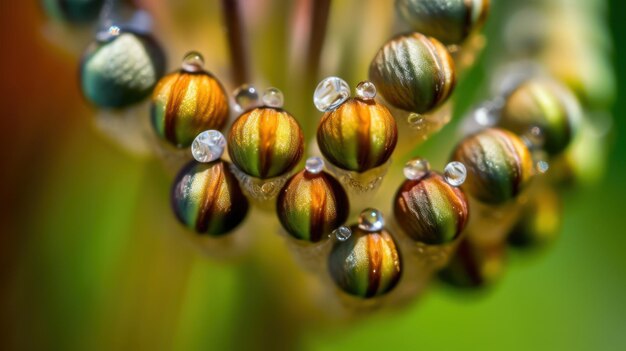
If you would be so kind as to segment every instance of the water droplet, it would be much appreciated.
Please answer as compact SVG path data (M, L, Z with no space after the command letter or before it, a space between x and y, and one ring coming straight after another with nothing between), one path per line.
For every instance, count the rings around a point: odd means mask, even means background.
M324 161L319 157L311 157L306 160L305 167L306 171L313 174L318 174L323 171L324 165Z
M410 113L407 118L407 121L411 128L421 129L424 124L424 116L417 113Z
M492 121L492 117L489 110L485 107L478 107L474 112L474 116L475 120L479 125L484 126L491 126L495 124Z
M532 126L528 131L521 136L521 138L525 145L531 150L535 150L540 149L543 145L545 141L545 137L543 131L540 127L536 126Z
M504 105L504 100L500 98L496 98L490 101L487 101L479 105L473 112L474 119L479 126L486 127L490 127L496 125L499 119L500 112Z
M357 85L356 90L356 95L359 99L366 100L372 100L376 97L377 93L376 87L375 86L372 82L368 81L362 81Z
M444 170L444 177L447 183L455 187L461 186L465 182L467 174L466 167L462 163L457 161L454 161L447 164Z
M344 241L348 240L352 234L352 232L350 228L346 226L341 226L334 230L333 230L332 234L336 237L336 239L343 242Z
M313 100L316 108L322 112L327 112L336 108L348 99L350 95L350 89L347 83L343 79L336 77L328 77L319 83L315 90Z
M109 27L108 31L109 35L114 36L116 36L120 34L120 27L114 25L110 27Z
M208 130L199 134L194 140L191 146L192 156L199 162L206 163L214 161L221 157L226 147L226 141L224 135L220 132L216 130Z
M474 110L474 117L476 122L481 126L486 127L490 127L495 125L497 121L497 116L488 107L482 106Z
M181 65L183 70L190 73L199 72L203 71L204 67L204 58L199 52L195 51L189 51L184 57Z
M119 26L115 25L112 25L107 28L98 32L96 35L96 40L100 41L101 42L105 42L109 41L118 36L121 34L121 30Z
M284 103L284 99L283 94L279 89L271 87L266 90L263 95L262 100L264 105L268 107L278 108L282 108Z
M233 93L237 106L241 112L246 111L259 106L259 95L257 90L253 85L243 84L236 89Z
M275 187L275 184L272 182L266 182L261 186L261 190L265 195L270 194L274 191Z
M536 168L539 173L544 174L549 170L549 164L548 162L544 160L541 160L536 163Z
M548 171L550 166L549 163L549 156L545 151L541 150L533 150L532 155L533 160L535 167L536 174L544 174Z
M376 232L382 230L384 226L384 219L380 211L372 208L367 208L360 213L358 221L359 228L365 231L372 232Z
M406 178L410 180L418 180L422 178L428 174L430 170L430 166L429 162L425 159L421 158L416 158L407 162L404 167L403 171Z

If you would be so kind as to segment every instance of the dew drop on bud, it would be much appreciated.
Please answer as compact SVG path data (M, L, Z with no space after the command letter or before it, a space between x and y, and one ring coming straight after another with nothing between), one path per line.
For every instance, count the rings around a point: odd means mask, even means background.
M380 211L372 208L367 208L361 212L359 216L358 223L359 228L365 231L372 232L376 232L382 230L385 224L384 219Z
M539 173L544 174L549 170L549 164L548 162L544 160L541 160L536 163L536 168Z
M191 73L203 71L204 67L204 58L199 52L195 51L189 51L184 57L182 63L182 69L187 72Z
M444 169L444 178L446 182L452 186L457 187L461 186L466 180L467 172L466 167L462 163L457 161L449 162Z
M279 89L271 87L266 90L263 95L262 100L264 105L268 107L277 108L282 108L284 104L284 98L283 94Z
M253 85L243 84L236 89L233 93L237 107L241 112L246 111L259 106L259 95L257 90Z
M407 118L407 121L410 127L413 128L420 130L424 124L424 116L417 113L410 113Z
M500 118L501 111L504 106L505 100L499 97L494 98L494 99L484 102L472 111L475 122L480 126L483 127L491 127L497 124Z
M213 162L221 157L226 147L226 141L224 135L220 132L216 130L208 130L199 134L192 143L191 148L192 154L195 160L204 163Z
M314 103L317 109L322 112L327 112L333 110L346 101L350 95L350 89L347 83L343 79L336 77L328 77L320 82L316 88L314 94Z
M332 234L336 237L336 239L343 242L344 241L348 240L352 234L352 232L350 228L346 226L341 226L334 230L333 230Z
M406 178L410 180L418 180L422 178L427 175L430 171L430 166L429 162L425 159L421 158L416 158L407 162L404 167L403 171Z
M377 93L376 87L375 86L372 82L368 81L362 81L357 85L356 90L356 95L359 99L364 100L372 100L376 97Z
M318 174L323 171L324 165L324 161L319 157L311 157L307 159L305 164L305 168L308 173L314 174Z
M528 131L521 136L521 138L525 145L531 150L535 150L540 149L543 147L545 140L543 130L537 126L533 126L528 129Z
M265 182L261 187L261 192L266 195L268 195L272 194L275 189L276 185L272 182Z
M497 121L497 117L494 114L489 108L485 106L481 106L474 111L474 117L477 124L483 127L490 127L495 125Z
M121 30L119 26L115 25L112 25L107 28L99 31L96 35L96 40L100 41L101 42L105 42L109 41L113 39L121 34Z

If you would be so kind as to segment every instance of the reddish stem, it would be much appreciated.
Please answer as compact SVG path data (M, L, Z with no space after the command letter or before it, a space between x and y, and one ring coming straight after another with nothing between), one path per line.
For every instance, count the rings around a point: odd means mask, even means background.
M249 69L247 59L247 52L244 37L244 30L239 0L222 0L223 15L226 28L227 39L230 51L231 65L231 71L233 83L237 86L249 82Z

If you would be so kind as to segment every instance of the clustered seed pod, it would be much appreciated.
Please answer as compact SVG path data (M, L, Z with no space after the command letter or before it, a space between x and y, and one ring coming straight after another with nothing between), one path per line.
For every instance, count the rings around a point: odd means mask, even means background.
M386 43L378 52L370 65L369 74L370 79L384 99L396 107L405 110L421 114L429 112L444 103L452 93L455 85L455 70L453 60L445 46L435 39L418 33L399 35Z
M80 24L87 23L97 20L105 0L42 0L41 2L46 14L56 20L65 21L74 24Z
M183 147L189 146L198 134L206 130L219 130L223 128L228 120L229 112L228 98L224 89L218 80L212 75L206 71L192 72L181 70L164 76L157 84L152 95L151 120L157 135L176 146Z
M105 41L96 41L89 46L84 54L81 62L80 77L83 95L90 101L101 108L121 108L137 103L150 95L158 79L165 73L165 55L161 48L151 36L126 31L111 36Z
M452 156L452 160L462 162L467 169L467 179L462 186L468 193L479 201L491 204L500 204L516 197L527 185L533 174L533 163L531 153L519 137L508 131L495 128L490 128L469 136L462 140L457 146Z
M322 172L315 174L304 170L290 178L278 196L276 209L279 220L286 231L296 239L312 242L318 242L346 221L349 211L349 204L347 194L338 181L326 172Z
M367 232L355 225L351 228L352 234L345 242L336 242L329 257L328 265L331 277L338 286L348 294L364 298L369 298L385 294L395 287L401 277L401 260L400 253L391 235L384 229L377 232Z
M220 160L209 163L199 163L193 160L181 170L174 181L171 192L171 201L172 207L179 221L187 227L201 234L205 233L214 236L226 234L243 222L248 211L249 205L235 177L230 171L228 162Z
M455 253L446 267L439 272L438 276L441 281L449 285L460 288L478 288L485 287L495 282L504 273L505 257L505 245L499 243L495 245L485 246L478 245L469 238L465 238L461 242Z
M287 112L279 108L261 107L250 110L239 117L232 126L228 139L228 150L233 163L241 170L247 174L256 178L267 179L284 174L294 168L303 156L303 134L296 120Z
M525 249L539 249L555 241L559 233L562 219L562 209L561 200L557 193L549 187L545 187L541 192L537 192L524 207L520 216L507 238L510 245L516 248Z
M462 190L448 184L441 175L435 172L431 172L419 180L406 180L401 186L395 196L394 203L394 215L399 225L410 237L419 242L431 245L437 245L450 242L457 238L466 226L469 212L467 200Z
M533 127L539 127L543 134L543 149L552 155L560 153L568 146L575 136L580 121L579 110L575 96L564 87L552 81L545 79L531 79L521 84L507 97L498 126L510 130L519 135L526 133Z
M348 100L333 111L326 112L322 117L317 132L317 139L320 150L329 162L340 168L351 171L362 172L382 165L390 158L397 142L397 125L392 115L386 107L372 100L367 101L353 98Z
M396 9L400 15L413 30L435 38L446 44L460 44L473 32L481 28L484 24L488 16L490 4L490 0L396 0Z

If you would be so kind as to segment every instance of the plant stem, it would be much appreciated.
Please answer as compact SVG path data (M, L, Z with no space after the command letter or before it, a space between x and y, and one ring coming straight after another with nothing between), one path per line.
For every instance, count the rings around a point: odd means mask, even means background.
M99 22L98 24L99 30L106 30L113 24L115 15L117 11L119 11L118 5L119 5L117 0L105 0L99 15Z
M222 0L222 7L228 43L230 52L231 66L231 72L233 83L237 86L249 82L249 69L247 59L247 55L244 37L244 31L239 0Z
M307 75L308 79L315 81L319 72L319 68L324 41L326 34L328 19L330 10L331 0L316 0L312 2L312 19L310 23L311 26L309 34L310 35L308 48L307 63Z

